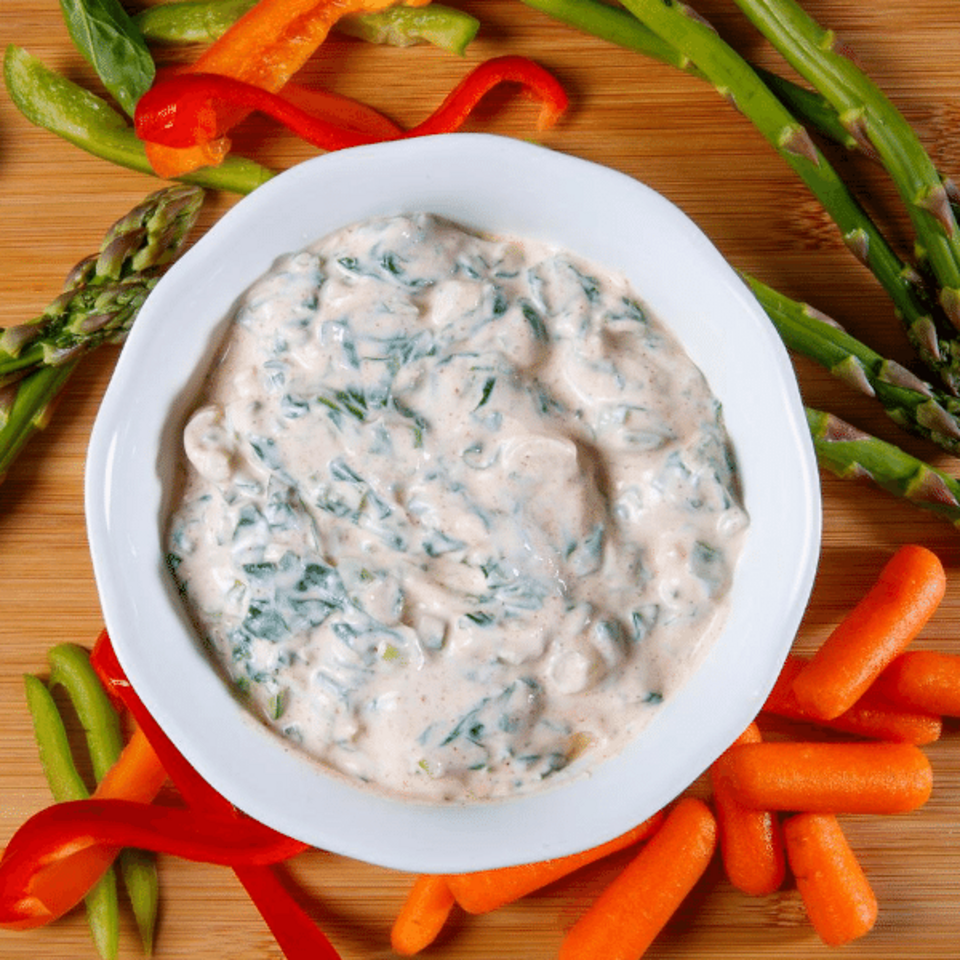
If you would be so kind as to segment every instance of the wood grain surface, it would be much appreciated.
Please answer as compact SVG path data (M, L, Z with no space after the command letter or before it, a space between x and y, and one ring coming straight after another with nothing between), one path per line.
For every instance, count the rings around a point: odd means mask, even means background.
M572 95L570 115L540 141L556 149L612 166L658 189L695 219L733 264L826 311L880 351L909 364L910 354L889 303L871 277L853 260L813 198L745 120L705 84L669 68L571 31L515 0L454 3L482 17L483 29L464 61L429 47L397 50L334 39L305 70L306 79L363 98L408 125L421 119L474 62L506 52L530 55L554 71ZM0 490L0 844L49 799L24 704L22 674L44 674L46 649L63 640L92 645L102 621L84 530L82 487L86 442L117 353L109 347L81 364L46 431L34 439ZM866 939L836 952L817 941L791 882L773 896L753 899L735 892L714 869L648 953L654 958L714 958L960 958L960 728L948 721L943 738L927 749L936 774L934 796L919 813L894 817L844 817L844 825L881 903L878 926ZM0 93L0 326L32 318L55 296L69 267L96 247L105 228L157 184L149 177L112 167L29 125ZM960 59L956 55L960 5L932 0L807 0L808 11L838 32L911 120L942 171L960 173ZM811 651L866 588L891 552L905 542L921 542L940 554L950 577L946 600L917 644L960 653L960 538L951 526L872 489L824 476L824 542L819 577L795 647ZM281 956L271 936L229 870L164 859L156 960L264 960ZM390 958L389 929L411 881L409 876L313 851L290 863L289 872L309 909L347 960ZM489 917L456 915L427 956L463 960L539 960L554 956L564 931L621 865L620 855ZM0 35L96 90L96 80L68 39L55 0L2 0ZM958 464L921 442L901 435L876 407L805 361L795 362L804 397L954 472ZM95 957L82 913L77 911L48 929L26 933L0 932L0 957L72 960ZM911 241L896 198L883 176L865 159L844 159L841 165L907 252ZM279 170L310 156L312 151L264 122L250 121L237 138L237 147ZM765 66L781 66L729 0L698 0L698 8L737 48ZM534 136L535 108L518 97L499 97L469 127L524 138ZM202 226L209 226L236 198L216 194L206 204ZM131 921L124 920L122 959L140 956ZM556 196L557 204L576 204L578 197Z

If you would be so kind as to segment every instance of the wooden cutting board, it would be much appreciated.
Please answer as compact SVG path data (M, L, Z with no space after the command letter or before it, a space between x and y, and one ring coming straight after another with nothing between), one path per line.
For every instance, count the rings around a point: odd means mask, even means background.
M658 189L692 216L733 264L826 311L875 348L906 363L911 358L888 302L870 276L850 257L818 205L750 125L711 89L686 75L560 26L515 0L460 3L484 21L465 61L428 47L398 50L335 39L306 70L306 79L365 99L407 125L420 120L473 63L506 52L530 55L554 71L572 95L572 109L561 125L538 139L553 148L612 166ZM31 814L49 802L23 699L23 673L44 674L46 649L61 640L91 645L102 623L84 532L82 485L86 442L117 353L112 347L82 363L47 430L32 442L0 490L0 844ZM29 125L0 93L0 326L34 317L55 295L68 268L96 247L105 228L157 185L151 178L109 166ZM891 818L844 817L844 825L881 902L879 923L871 936L842 950L847 957L960 958L960 729L948 721L942 740L927 749L937 777L933 799L916 814ZM809 11L840 34L913 122L942 170L956 173L960 113L959 6L934 0L808 0ZM802 651L813 650L900 544L919 541L938 552L951 576L946 600L918 644L960 653L960 538L949 525L877 491L824 476L824 542L819 575L796 645ZM655 958L810 958L835 956L812 932L792 884L768 898L748 898L731 889L715 869L648 953ZM164 859L156 958L256 960L281 956L271 936L229 870ZM347 960L389 958L389 928L411 882L409 876L317 852L294 860L288 871L306 905ZM625 860L621 855L490 916L473 918L457 913L427 957L538 960L554 956L564 932ZM3 42L21 44L51 66L96 89L90 70L71 46L54 0L2 0ZM901 435L877 408L805 361L796 363L806 402L829 409L954 472L957 463L927 445ZM0 956L67 960L96 956L79 910L47 930L25 933L0 932ZM863 159L841 164L906 250L910 238L893 192L880 173ZM697 8L740 50L767 67L780 65L729 0L704 0ZM279 170L311 155L311 151L265 123L251 122L237 139L240 147ZM535 108L515 96L496 97L470 128L534 138ZM235 199L212 195L202 220L208 227ZM131 922L124 921L122 958L140 956Z

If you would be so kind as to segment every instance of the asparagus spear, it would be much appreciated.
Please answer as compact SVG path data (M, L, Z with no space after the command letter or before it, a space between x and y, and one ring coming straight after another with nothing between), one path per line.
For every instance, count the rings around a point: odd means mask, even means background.
M579 30L680 69L701 79L706 79L695 63L625 9L612 6L602 0L521 0L527 5ZM827 138L851 150L862 150L865 145L849 133L830 104L820 95L770 71L754 66L755 72L797 118Z
M683 3L664 4L662 0L624 0L624 5L651 30L694 63L719 92L731 100L806 183L839 228L844 242L874 274L891 298L897 313L903 320L912 344L928 365L939 372L951 390L960 390L960 372L949 369L949 356L942 348L935 302L928 295L917 272L903 262L821 152L814 145L808 133L747 62L717 35L711 27Z
M871 79L839 48L833 32L824 29L793 0L735 0L741 9L802 77L806 78L832 105L851 134L871 144L896 185L913 225L919 252L927 261L939 285L939 302L955 328L960 329L960 233L944 182L907 120Z
M919 507L935 513L960 528L960 482L946 473L893 445L860 430L830 413L808 408L806 414L819 466L842 478L869 480L893 495L904 498Z
M952 454L960 454L960 400L924 381L895 361L885 358L843 330L831 319L809 305L792 300L745 273L744 278L775 326L787 347L819 363L840 379L880 402L890 417L902 428L934 442Z
M166 267L177 256L199 213L204 191L197 187L178 184L153 193L109 229L97 254L80 261L67 277L62 294L34 321L6 329L0 337L0 483L31 434L47 425L54 400L84 354L103 343L122 343L142 304Z
M847 148L864 144L845 128L833 108L823 97L764 70L754 69L728 46L710 26L685 4L646 0L625 0L626 11L594 0L522 0L526 4L547 13L572 26L677 67L712 83L721 94L729 98L757 127L811 189L838 226L847 245L870 268L893 301L896 312L903 321L914 348L932 370L936 370L951 391L960 392L960 359L954 371L949 339L941 339L941 331L949 327L935 301L927 293L917 272L901 259L825 159L812 145L798 118Z

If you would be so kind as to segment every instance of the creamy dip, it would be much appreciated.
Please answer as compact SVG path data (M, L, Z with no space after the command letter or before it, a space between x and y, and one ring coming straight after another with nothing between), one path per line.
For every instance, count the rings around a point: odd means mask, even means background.
M739 500L735 465L717 402L699 370L623 279L551 246L478 236L431 215L418 214L356 224L280 260L240 300L199 404L184 430L186 480L169 527L170 564L198 628L224 670L268 725L332 769L382 790L419 800L475 800L513 795L556 782L622 749L694 671L719 629L747 518Z

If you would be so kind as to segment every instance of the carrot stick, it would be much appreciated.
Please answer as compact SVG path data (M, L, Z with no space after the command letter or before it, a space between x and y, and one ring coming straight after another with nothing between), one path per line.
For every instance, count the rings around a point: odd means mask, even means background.
M456 901L444 875L421 874L416 878L404 904L396 918L391 931L391 944L394 951L403 956L413 956L429 946L438 936Z
M812 742L770 742L733 746L716 763L717 775L740 803L754 808L798 812L891 814L914 810L927 801L932 789L932 769L926 755L915 745L902 743L868 742L820 743Z
M134 729L118 760L107 772L98 785L93 796L97 799L119 798L144 802L153 802L167 778L167 773L155 751L138 724Z
M936 741L942 733L942 719L929 712L921 711L912 706L894 704L875 683L850 708L831 720L824 720L813 715L799 703L792 687L794 679L808 662L809 658L790 653L763 708L766 712L790 719L805 722L871 739L912 743L920 746Z
M470 914L486 913L519 899L589 864L647 838L661 825L664 814L659 812L632 829L610 841L581 852L549 860L501 868L447 876L447 881L459 906Z
M566 935L559 951L559 960L639 960L706 870L716 847L716 821L708 806L701 800L689 796L680 800L667 816L663 824L627 866L599 896Z
M883 569L873 587L836 627L811 660L794 680L793 690L801 706L815 716L832 720L851 707L879 675L907 646L919 633L944 597L946 583L945 572L937 556L922 546L910 544L900 547Z
M750 895L760 896L772 893L781 886L785 873L785 859L781 827L776 814L772 811L745 807L732 795L725 782L716 774L716 762L711 768L711 777L721 853L727 877L736 888ZM735 742L734 746L762 741L760 730L754 721Z
M904 652L883 672L875 685L879 693L896 703L909 708L928 711L949 716L960 716L960 655L924 650Z
M877 901L869 883L836 818L829 814L801 813L787 819L784 828L788 858L809 918L821 939L828 945L838 946L863 936L871 930L877 917Z

